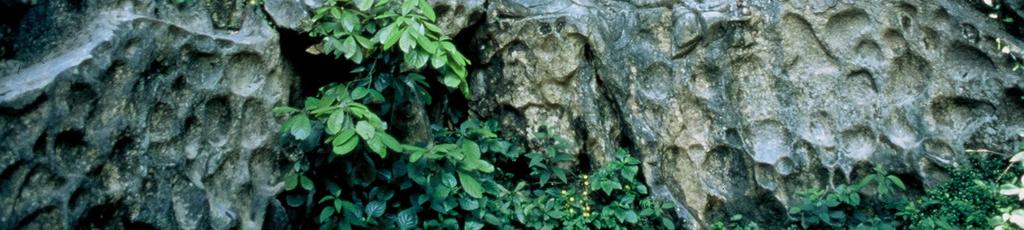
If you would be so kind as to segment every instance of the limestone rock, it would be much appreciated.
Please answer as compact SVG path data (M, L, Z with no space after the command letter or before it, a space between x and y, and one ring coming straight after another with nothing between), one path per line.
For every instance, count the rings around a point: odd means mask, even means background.
M239 1L192 0L177 5L162 1L101 1L42 1L26 10L11 45L16 52L0 61L0 202L0 229L104 228L127 229L149 226L164 229L258 229L264 222L268 207L280 207L274 197L281 189L279 163L284 154L277 140L278 121L269 113L272 107L289 99L294 77L282 61L277 32L270 27L262 10Z
M1009 58L996 47L996 38L1018 48L1021 44L997 24L961 1L789 1L723 0L701 1L502 0L489 2L486 20L474 38L481 48L473 76L474 110L483 117L501 117L508 128L524 135L547 125L578 143L578 153L600 164L618 147L628 148L643 159L644 176L657 196L675 201L681 216L693 227L728 214L742 214L760 223L778 223L799 189L847 183L879 163L919 188L941 181L945 169L964 159L966 148L1006 148L1024 129L1021 72L1014 72Z
M277 26L284 28L298 31L302 29L301 27L304 20L310 17L313 10L317 8L322 4L322 0L265 0L263 7Z

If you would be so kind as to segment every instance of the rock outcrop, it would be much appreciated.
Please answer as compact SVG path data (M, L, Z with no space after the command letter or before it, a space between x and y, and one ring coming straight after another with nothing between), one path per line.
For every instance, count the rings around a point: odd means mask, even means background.
M643 159L646 179L658 196L675 201L681 216L693 227L728 214L743 214L760 223L778 223L798 191L811 186L824 187L847 182L879 163L919 188L942 180L944 170L965 158L964 148L1007 148L1024 128L1021 72L1012 72L1013 63L997 46L996 38L1013 47L1022 45L996 23L961 1L780 1L730 0L690 1L553 1L503 0L489 2L486 21L475 34L480 58L472 79L477 113L487 117L501 117L510 128L525 134L547 125L576 141L580 154L599 164L616 148L628 148Z
M182 5L161 1L41 1L33 6L13 1L0 12L24 15L5 46L14 48L0 63L0 192L0 229L135 228L149 226L163 229L260 228L268 211L280 211L275 196L280 190L280 162L283 155L276 136L278 122L270 113L271 108L288 100L294 79L280 54L277 32L269 25L264 12L241 1L183 1Z
M473 114L501 119L510 131L524 136L545 126L573 140L582 163L602 164L616 148L627 148L643 160L643 174L656 196L676 202L678 214L691 227L735 213L769 225L780 222L796 191L811 186L825 187L849 182L876 164L885 166L917 189L942 181L945 169L956 166L968 148L1005 149L1024 129L1023 77L997 43L1009 45L1008 52L1019 53L1022 43L994 21L963 1L741 0L678 1L674 0L433 0L443 29L472 59ZM291 156L276 139L277 121L269 109L295 98L298 78L289 66L274 28L297 32L320 0L264 0L261 7L238 0L147 1L143 0L54 1L0 0L0 228L156 227L161 228L279 228L284 214L274 196L280 192L281 163Z

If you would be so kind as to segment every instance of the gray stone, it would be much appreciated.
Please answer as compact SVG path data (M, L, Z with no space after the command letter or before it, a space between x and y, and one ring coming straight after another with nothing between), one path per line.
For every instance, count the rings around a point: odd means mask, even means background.
M506 0L489 2L486 21L474 38L481 48L473 76L474 110L482 117L500 117L508 130L524 135L547 125L573 140L596 165L606 162L615 148L626 147L643 159L644 176L656 195L676 202L680 214L692 227L733 214L742 214L762 224L778 224L800 189L848 183L877 164L926 186L944 179L944 170L964 160L966 147L1006 150L1024 128L1019 94L1024 81L994 43L997 37L1018 48L1021 44L994 22L961 1L753 1L611 1L585 0L563 1Z
M109 1L44 1L30 8L13 43L17 55L0 61L0 189L0 229L135 228L147 225L162 229L226 229L230 228L257 229L264 223L265 211L277 203L273 198L280 191L278 161L284 155L275 135L280 122L269 113L272 107L289 99L294 78L280 53L277 32L271 28L264 13L254 6L216 1L194 1L181 5L150 1Z
M300 31L304 20L310 17L311 11L321 5L321 1L305 0L265 0L263 7L274 22L274 24L282 28Z

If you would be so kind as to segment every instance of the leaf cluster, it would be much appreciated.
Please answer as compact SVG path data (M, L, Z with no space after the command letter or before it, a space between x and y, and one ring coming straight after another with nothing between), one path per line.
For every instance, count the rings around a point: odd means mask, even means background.
M313 16L310 31L311 36L322 38L322 42L312 49L338 58L343 57L357 63L362 63L369 57L380 59L395 52L400 52L402 64L407 71L417 72L428 65L441 73L440 82L449 87L460 89L468 98L469 94L466 66L471 62L460 53L452 42L436 24L436 14L427 0L329 0L324 2L324 6L316 10Z
M874 172L862 178L856 183L852 185L840 185L831 190L823 190L815 188L808 189L797 193L799 198L793 206L789 208L789 213L802 228L836 228L848 226L857 229L895 229L897 223L893 214L897 210L906 202L904 197L896 194L896 190L906 190L904 183L898 177L888 174L880 165L875 167ZM867 193L869 189L874 192L875 198L882 204L870 207L863 207L862 193Z

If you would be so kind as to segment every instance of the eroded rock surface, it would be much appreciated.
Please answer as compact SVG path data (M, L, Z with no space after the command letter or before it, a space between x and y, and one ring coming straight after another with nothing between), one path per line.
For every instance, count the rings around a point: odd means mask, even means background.
M177 5L162 1L110 1L41 1L27 9L13 40L14 53L0 62L0 229L137 228L147 226L163 229L261 228L268 209L281 206L273 198L281 190L278 167L282 151L275 135L278 124L269 109L288 100L293 79L280 54L277 32L272 29L263 11L239 1L191 1Z
M739 0L676 1L672 0L432 0L446 35L460 38L460 48L473 59L473 112L483 117L501 117L508 130L524 135L547 126L576 142L578 155L600 165L616 148L628 148L644 160L644 176L656 196L674 201L690 228L733 213L767 224L778 223L798 190L811 186L823 187L849 182L877 163L889 168L918 189L943 179L944 168L955 167L967 148L1005 149L1024 128L1023 77L996 45L997 38L1018 48L1022 43L963 1ZM0 0L0 139L0 228L98 227L130 228L147 225L163 228L278 228L283 214L274 197L280 190L278 161L286 156L274 136L278 123L268 110L288 100L296 78L285 63L274 27L297 31L320 0L265 0L263 6L251 6L242 1L193 0L177 5L160 1L44 1L28 8L26 0Z
M782 1L726 0L694 1L502 0L489 2L485 22L477 32L480 55L473 77L477 112L484 117L502 117L508 127L525 135L547 125L576 141L580 153L600 164L618 147L630 148L643 159L645 179L658 195L678 203L680 214L693 227L728 214L742 214L760 223L778 223L798 190L812 186L824 187L847 182L879 163L918 187L942 180L944 168L956 166L966 148L1007 148L1024 128L1024 105L1019 101L1024 81L1005 54L1000 54L996 38L1015 46L1021 45L994 22L961 1Z

